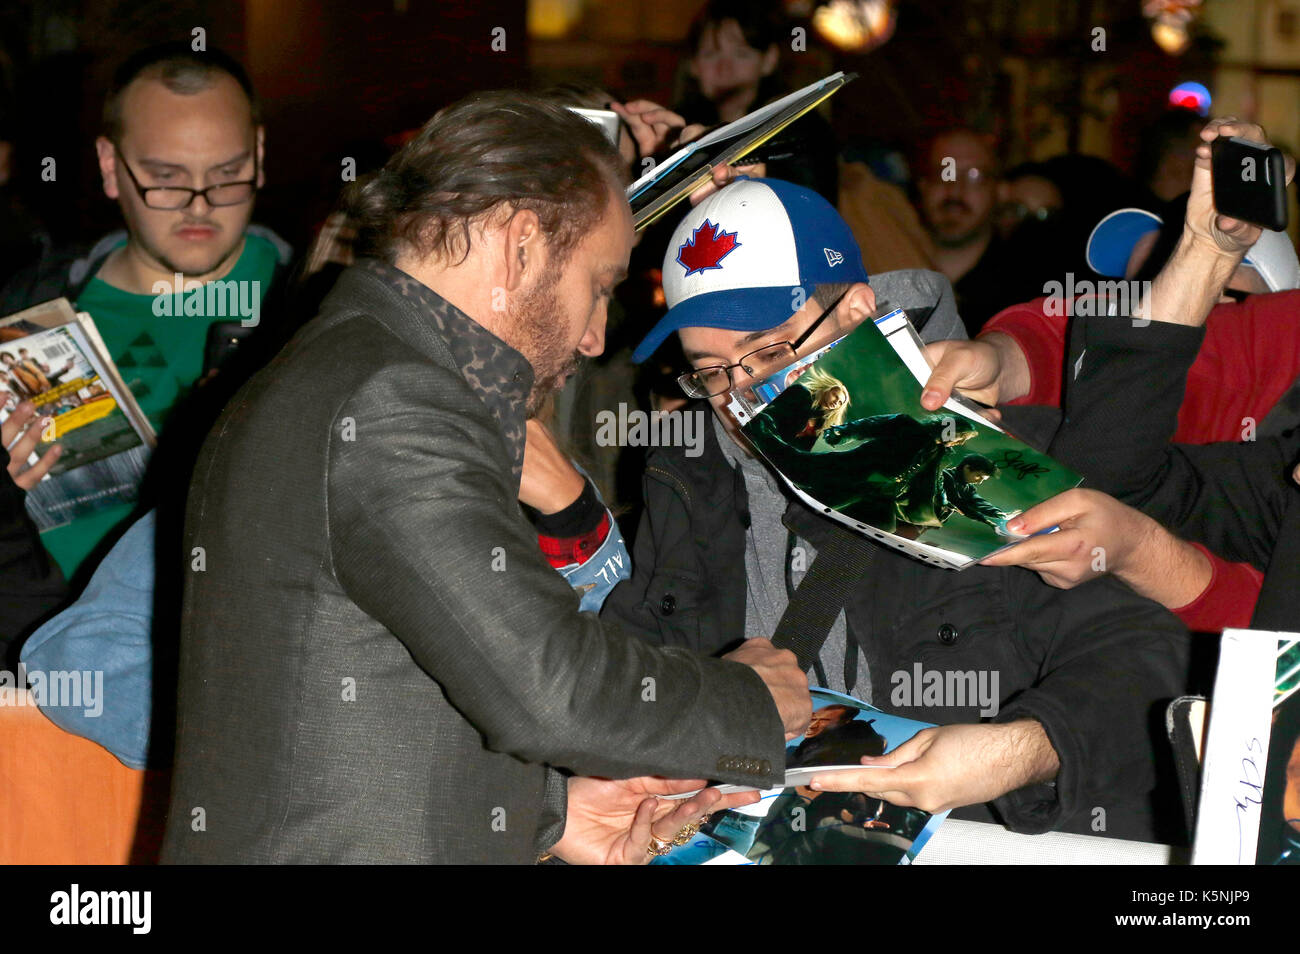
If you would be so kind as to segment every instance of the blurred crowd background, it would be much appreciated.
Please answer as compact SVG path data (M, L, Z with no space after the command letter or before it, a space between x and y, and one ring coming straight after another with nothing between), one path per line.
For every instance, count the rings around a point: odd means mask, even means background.
M479 87L595 84L620 97L680 104L688 79L686 40L700 0L41 0L0 2L0 137L7 142L0 178L61 241L113 227L115 210L101 195L91 148L103 87L114 66L136 47L189 36L194 28L245 63L262 101L269 137L268 186L259 197L259 217L301 249L337 193L342 157L354 156L362 166L381 160L403 130L418 126L437 108ZM1133 176L1149 175L1152 157L1141 153L1149 131L1174 102L1196 100L1171 94L1181 83L1199 83L1212 92L1215 115L1242 114L1260 122L1283 147L1300 141L1300 4L1285 0L1207 0L1203 3L1114 0L789 0L771 5L790 22L780 49L779 83L792 89L837 69L857 71L861 77L834 100L828 116L842 157L873 162L904 183L909 172L888 159L939 129L960 124L996 136L1004 169L1070 152L1102 157ZM41 180L41 162L48 156L57 160L57 183ZM805 30L804 50L793 51L790 29Z
M94 240L119 224L117 205L104 197L92 146L107 77L130 52L156 42L191 38L228 51L248 67L267 132L266 186L258 193L255 217L303 254L316 242L348 178L373 169L439 108L478 88L568 89L585 106L645 99L671 107L691 123L717 124L838 69L859 75L798 131L795 161L766 172L812 185L836 204L859 238L869 272L915 267L937 269L951 279L970 334L1003 307L1044 295L1046 281L1090 274L1083 250L1090 230L1110 210L1137 205L1159 214L1187 188L1198 131L1208 115L1235 115L1261 123L1284 150L1300 147L1300 3L1278 0L688 0L118 0L29 0L0 6L0 283L51 247ZM605 388L587 403L606 407L632 372L625 353L662 309L657 270L664 246L652 233L638 250L610 330ZM681 397L670 381L678 359L664 354L637 378L636 402L666 407ZM636 493L608 467L592 462L613 498L631 501ZM570 394L560 416L587 419L581 395ZM580 459L588 441L568 427Z

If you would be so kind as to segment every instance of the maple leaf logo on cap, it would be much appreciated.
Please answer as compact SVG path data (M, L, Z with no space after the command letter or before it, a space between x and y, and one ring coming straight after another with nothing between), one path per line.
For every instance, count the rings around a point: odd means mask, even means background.
M691 238L679 247L677 262L686 269L685 277L708 269L721 268L720 261L741 244L737 240L737 232L724 232L719 225L715 225L707 219L692 232Z

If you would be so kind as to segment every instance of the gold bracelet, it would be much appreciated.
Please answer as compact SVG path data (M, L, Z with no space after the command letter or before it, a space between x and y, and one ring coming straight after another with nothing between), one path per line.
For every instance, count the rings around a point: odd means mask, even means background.
M699 824L691 823L681 829L672 840L673 846L682 846L687 844L690 840L699 830Z

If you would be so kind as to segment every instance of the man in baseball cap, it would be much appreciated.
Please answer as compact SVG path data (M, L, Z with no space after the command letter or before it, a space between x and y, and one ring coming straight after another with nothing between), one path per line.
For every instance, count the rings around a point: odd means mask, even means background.
M1115 210L1100 220L1089 236L1086 251L1088 266L1103 276L1119 278L1154 277L1166 263L1183 231L1187 196L1171 201L1166 217L1144 209L1126 208ZM1286 232L1263 230L1234 273L1227 287L1228 292L1257 293L1275 292L1300 288L1300 260Z
M1262 230L1232 273L1205 321L1205 340L1188 376L1185 402L1174 441L1199 444L1241 440L1246 421L1262 435L1279 435L1300 424L1300 351L1293 319L1300 304L1300 260L1287 233ZM929 350L935 368L921 404L937 409L956 386L968 396L998 406L1021 438L1037 438L1045 447L1057 430L1065 380L1069 317L1077 312L1044 288L1045 297L1010 307L991 319L974 341L939 343ZM1166 268L1186 281L1198 278L1172 256L1186 229L1189 192L1165 205L1160 214L1141 208L1122 208L1109 213L1094 226L1086 245L1087 264L1094 272L1111 279L1125 279L1128 301L1149 296L1151 285ZM1238 616L1215 616L1215 628Z
M822 639L810 681L863 698L886 711L937 724L855 772L819 779L831 788L871 792L898 805L937 811L963 806L964 817L1000 821L1019 831L1068 830L1091 833L1092 807L1106 805L1109 835L1149 840L1159 837L1148 806L1157 761L1147 742L1146 717L1153 703L1182 692L1186 647L1181 629L1171 615L1115 583L1061 593L1027 572L977 567L951 574L881 547L851 585L828 597L815 569L819 553L870 544L794 499L754 455L725 408L729 389L772 374L880 311L902 307L927 341L964 335L947 280L936 273L911 270L868 276L848 227L828 202L809 190L773 179L741 179L722 188L685 215L665 252L663 276L669 310L633 354L642 361L675 331L691 366L677 379L688 396L709 400L715 413L702 447L656 446L648 455L644 483L645 510L635 543L632 578L613 590L601 613L649 642L714 653L753 637L772 637L792 599L820 601L828 629L805 625L804 638ZM998 674L988 702L907 691L904 685L922 667Z
M633 361L645 361L672 332L697 327L749 332L767 331L813 298L817 285L868 283L859 248L846 223L826 201L812 191L775 179L757 180L742 176L695 208L675 229L664 264L663 285L670 310L634 351Z

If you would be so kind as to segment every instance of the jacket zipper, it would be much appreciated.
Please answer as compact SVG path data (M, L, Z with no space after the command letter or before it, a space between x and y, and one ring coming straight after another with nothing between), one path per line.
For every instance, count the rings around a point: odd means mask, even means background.
M688 489L682 480L670 472L654 466L646 467L646 475L657 474L673 484L678 490L680 494L686 502L688 510L693 510L693 504Z

